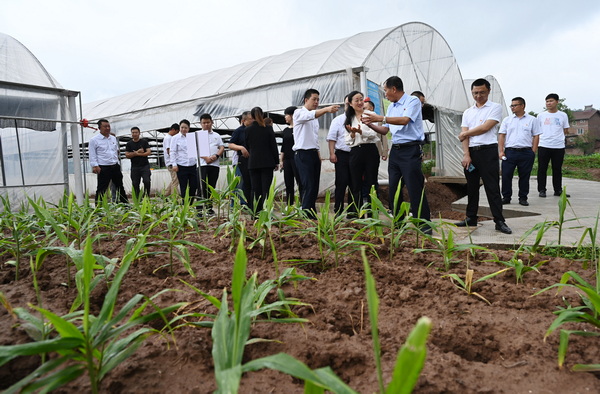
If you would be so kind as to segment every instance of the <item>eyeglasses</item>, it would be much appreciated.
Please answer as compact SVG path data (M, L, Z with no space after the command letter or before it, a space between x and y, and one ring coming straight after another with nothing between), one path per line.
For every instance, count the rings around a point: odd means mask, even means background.
M510 108L514 108L519 106L523 104L517 104L515 105L510 105Z

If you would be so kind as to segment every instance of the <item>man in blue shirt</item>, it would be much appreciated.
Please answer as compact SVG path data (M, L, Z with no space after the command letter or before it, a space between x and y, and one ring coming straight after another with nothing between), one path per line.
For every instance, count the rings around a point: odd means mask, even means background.
M380 134L392 133L392 148L390 154L388 167L389 179L389 195L390 207L395 216L398 212L402 198L401 193L398 201L395 201L396 190L406 184L411 205L411 212L414 217L430 221L430 210L424 190L424 177L421 166L422 160L422 151L421 147L424 142L425 136L423 126L421 107L421 102L418 98L405 93L402 80L396 76L392 76L384 82L385 97L393 103L388 107L386 115L367 114L363 115L363 122ZM421 229L426 233L431 234L431 228L426 225ZM382 122L381 126L374 124L377 122Z

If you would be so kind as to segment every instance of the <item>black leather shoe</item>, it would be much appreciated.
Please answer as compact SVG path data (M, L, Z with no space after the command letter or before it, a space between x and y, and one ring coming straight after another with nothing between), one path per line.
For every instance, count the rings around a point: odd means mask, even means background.
M523 206L529 206L529 204L527 200L521 199L520 201L519 199L519 204Z
M561 196L562 192L556 193L555 191L554 196ZM566 194L566 197L569 198L570 196L570 194Z
M545 198L546 196L546 192L542 191L543 192L539 192L539 197L541 197Z
M475 227L477 226L477 222L476 220L474 221L469 219L465 219L465 220L458 222L454 223L455 226L460 227L467 227L467 226L471 227Z
M511 200L510 198L504 198L503 197L502 202L503 205L510 204Z
M499 231L505 234L512 234L512 230L507 226L505 222L498 222L500 223L496 223L495 228L496 231Z

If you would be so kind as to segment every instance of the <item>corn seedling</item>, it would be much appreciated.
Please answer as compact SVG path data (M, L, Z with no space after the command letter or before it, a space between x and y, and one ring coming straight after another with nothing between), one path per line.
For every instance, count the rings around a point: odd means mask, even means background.
M507 267L514 269L516 281L516 284L523 283L523 276L528 272L534 271L539 273L539 267L548 262L550 260L544 260L532 265L528 263L524 263L521 257L522 252L525 247L522 244L514 253L510 260L506 261L502 261L496 258L497 259L491 260L501 264Z
M436 248L415 249L414 253L430 252L432 253L439 254L442 258L444 266L444 270L447 271L451 268L452 264L456 264L462 260L457 259L457 254L468 249L472 253L476 250L485 250L487 248L472 244L456 244L454 241L454 233L451 229L447 233L443 226L437 226L437 230L441 237L442 238L431 238L432 242L436 245ZM429 265L430 266L436 262L432 261Z
M8 234L4 233L2 239L0 239L0 256L7 253L15 260L8 260L5 264L15 266L15 281L19 280L19 276L20 264L23 257L30 256L38 245L37 234L39 232L35 224L26 213L22 211L14 215L10 210L5 203L3 215L0 218L0 228L8 230ZM8 199L4 200L7 204Z
M472 286L477 283L485 281L498 275L510 269L506 268L485 276L473 281L474 270L467 268L464 281L456 274L447 274L442 277L449 277L451 281L455 286L464 291L469 295L473 295L481 299L491 306L491 303L483 296L476 292L472 291Z
M26 344L9 346L0 346L0 366L18 356L55 352L60 355L43 364L28 376L7 389L6 393L26 392L40 390L45 392L58 388L87 372L91 393L98 393L101 380L109 372L137 350L143 340L156 331L147 327L135 328L159 317L169 326L165 316L184 304L177 304L162 308L155 306L153 299L163 293L163 291L150 298L138 294L131 299L115 314L115 309L118 294L123 278L145 242L146 235L141 235L137 240L133 239L127 242L126 251L119 268L106 295L98 316L92 316L90 312L90 293L95 259L92 254L91 239L86 240L84 255L84 271L82 281L84 298L84 307L80 326L41 307L31 306L48 320L59 335L54 339ZM150 313L144 313L149 304L155 310ZM142 306L137 305L144 299Z
M561 369L564 364L568 346L569 336L573 334L580 336L600 336L600 332L596 330L600 329L600 262L597 260L593 262L595 265L595 279L596 283L589 283L576 273L572 271L566 272L561 278L560 282L539 291L534 296L554 288L558 288L557 293L562 289L566 287L574 288L580 291L579 295L583 304L575 307L567 304L566 308L561 308L553 313L557 315L557 317L550 326L544 336L544 340L557 329L566 323L586 323L592 325L596 331L581 330L561 330L559 339L558 364ZM578 364L573 367L573 371L600 371L600 364ZM572 281L576 283L569 283Z

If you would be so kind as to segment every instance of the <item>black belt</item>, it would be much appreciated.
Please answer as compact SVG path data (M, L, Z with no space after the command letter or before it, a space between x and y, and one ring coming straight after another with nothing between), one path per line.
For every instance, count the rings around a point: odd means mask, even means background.
M498 144L490 144L488 145L481 145L477 146L469 147L470 150L475 151L489 149L496 148L497 150Z
M106 165L99 165L99 167L114 167L119 165L117 162L116 164Z
M423 145L424 143L424 141L413 141L405 143L392 144L392 149L399 149L412 146L419 145Z
M529 151L533 149L529 147L519 148L508 147L507 149L506 147L506 150L517 151Z
M317 151L319 150L315 148L313 149L297 149L296 152L299 151L308 151L306 152L311 151Z
M364 143L362 144L361 144L351 147L351 149L360 148L368 146L376 145L373 143Z

